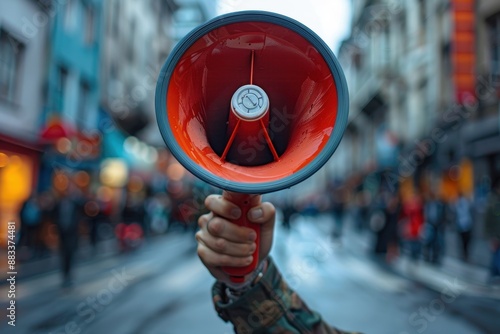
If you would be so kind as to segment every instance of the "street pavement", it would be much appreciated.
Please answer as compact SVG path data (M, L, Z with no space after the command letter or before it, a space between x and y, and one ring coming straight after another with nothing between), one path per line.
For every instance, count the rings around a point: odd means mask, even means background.
M415 265L402 259L389 268L370 257L366 240L347 231L341 245L330 238L332 223L326 216L297 218L289 232L277 226L272 255L290 285L297 290L310 307L321 313L325 321L340 328L376 334L450 333L459 334L500 333L500 291L480 284L459 273L450 274L424 264ZM78 265L75 271L74 287L67 289L61 289L59 272L53 271L19 281L16 287L16 327L7 326L6 310L8 285L0 285L0 298L1 314L0 333L88 333L133 334L138 333L157 334L233 334L232 327L218 318L212 306L210 291L213 280L196 256L194 237L190 233L173 232L168 235L151 240L148 244L130 254L101 257Z

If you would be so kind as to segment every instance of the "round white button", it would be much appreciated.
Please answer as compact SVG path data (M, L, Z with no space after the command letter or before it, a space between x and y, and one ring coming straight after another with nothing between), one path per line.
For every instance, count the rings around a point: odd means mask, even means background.
M233 95L231 102L231 110L240 119L248 121L254 121L263 117L269 109L269 98L263 89L255 85L244 85L237 90Z

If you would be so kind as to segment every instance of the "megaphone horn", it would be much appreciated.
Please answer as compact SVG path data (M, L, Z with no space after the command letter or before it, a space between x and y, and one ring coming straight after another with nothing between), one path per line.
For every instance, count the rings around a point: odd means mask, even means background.
M170 151L184 167L201 180L232 193L228 199L242 208L243 216L237 224L251 227L259 233L259 227L246 221L246 213L249 208L258 204L250 194L263 194L288 188L301 182L312 175L326 163L339 145L347 123L349 102L347 85L340 65L330 49L313 31L293 19L273 13L258 11L245 11L222 15L194 29L175 46L162 68L158 80L155 99L157 120L161 134ZM242 268L224 268L234 282L242 281L244 276L254 270L257 265L259 250L257 246L252 265Z

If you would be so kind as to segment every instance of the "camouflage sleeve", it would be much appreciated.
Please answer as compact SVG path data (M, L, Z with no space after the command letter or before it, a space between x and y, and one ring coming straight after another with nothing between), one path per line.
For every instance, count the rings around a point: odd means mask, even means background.
M237 299L231 302L226 293L226 286L222 283L216 282L213 287L212 292L214 305L220 317L226 322L230 321L234 327L235 333L244 334L286 333L291 334L350 334L331 327L322 321L321 316L316 312L310 310L297 294L285 284L286 283L270 257L267 269L261 280L248 291Z

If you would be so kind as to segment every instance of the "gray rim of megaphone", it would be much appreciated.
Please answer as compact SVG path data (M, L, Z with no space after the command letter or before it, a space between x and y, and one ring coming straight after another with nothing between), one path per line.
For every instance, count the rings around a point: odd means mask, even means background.
M261 11L240 11L219 16L199 26L186 35L174 48L160 71L155 94L155 106L157 120L161 134L170 151L181 164L196 177L216 187L233 192L252 194L261 194L273 192L289 188L307 179L319 170L331 157L340 143L348 122L349 100L347 84L341 66L331 50L319 36L303 24L293 19L276 13ZM310 42L320 53L329 67L335 80L338 97L338 107L335 126L329 139L322 151L305 167L290 176L271 182L251 183L230 181L217 176L208 171L189 158L178 144L168 124L166 101L167 92L171 77L179 60L193 43L209 32L225 25L242 22L265 22L280 25L297 33Z

